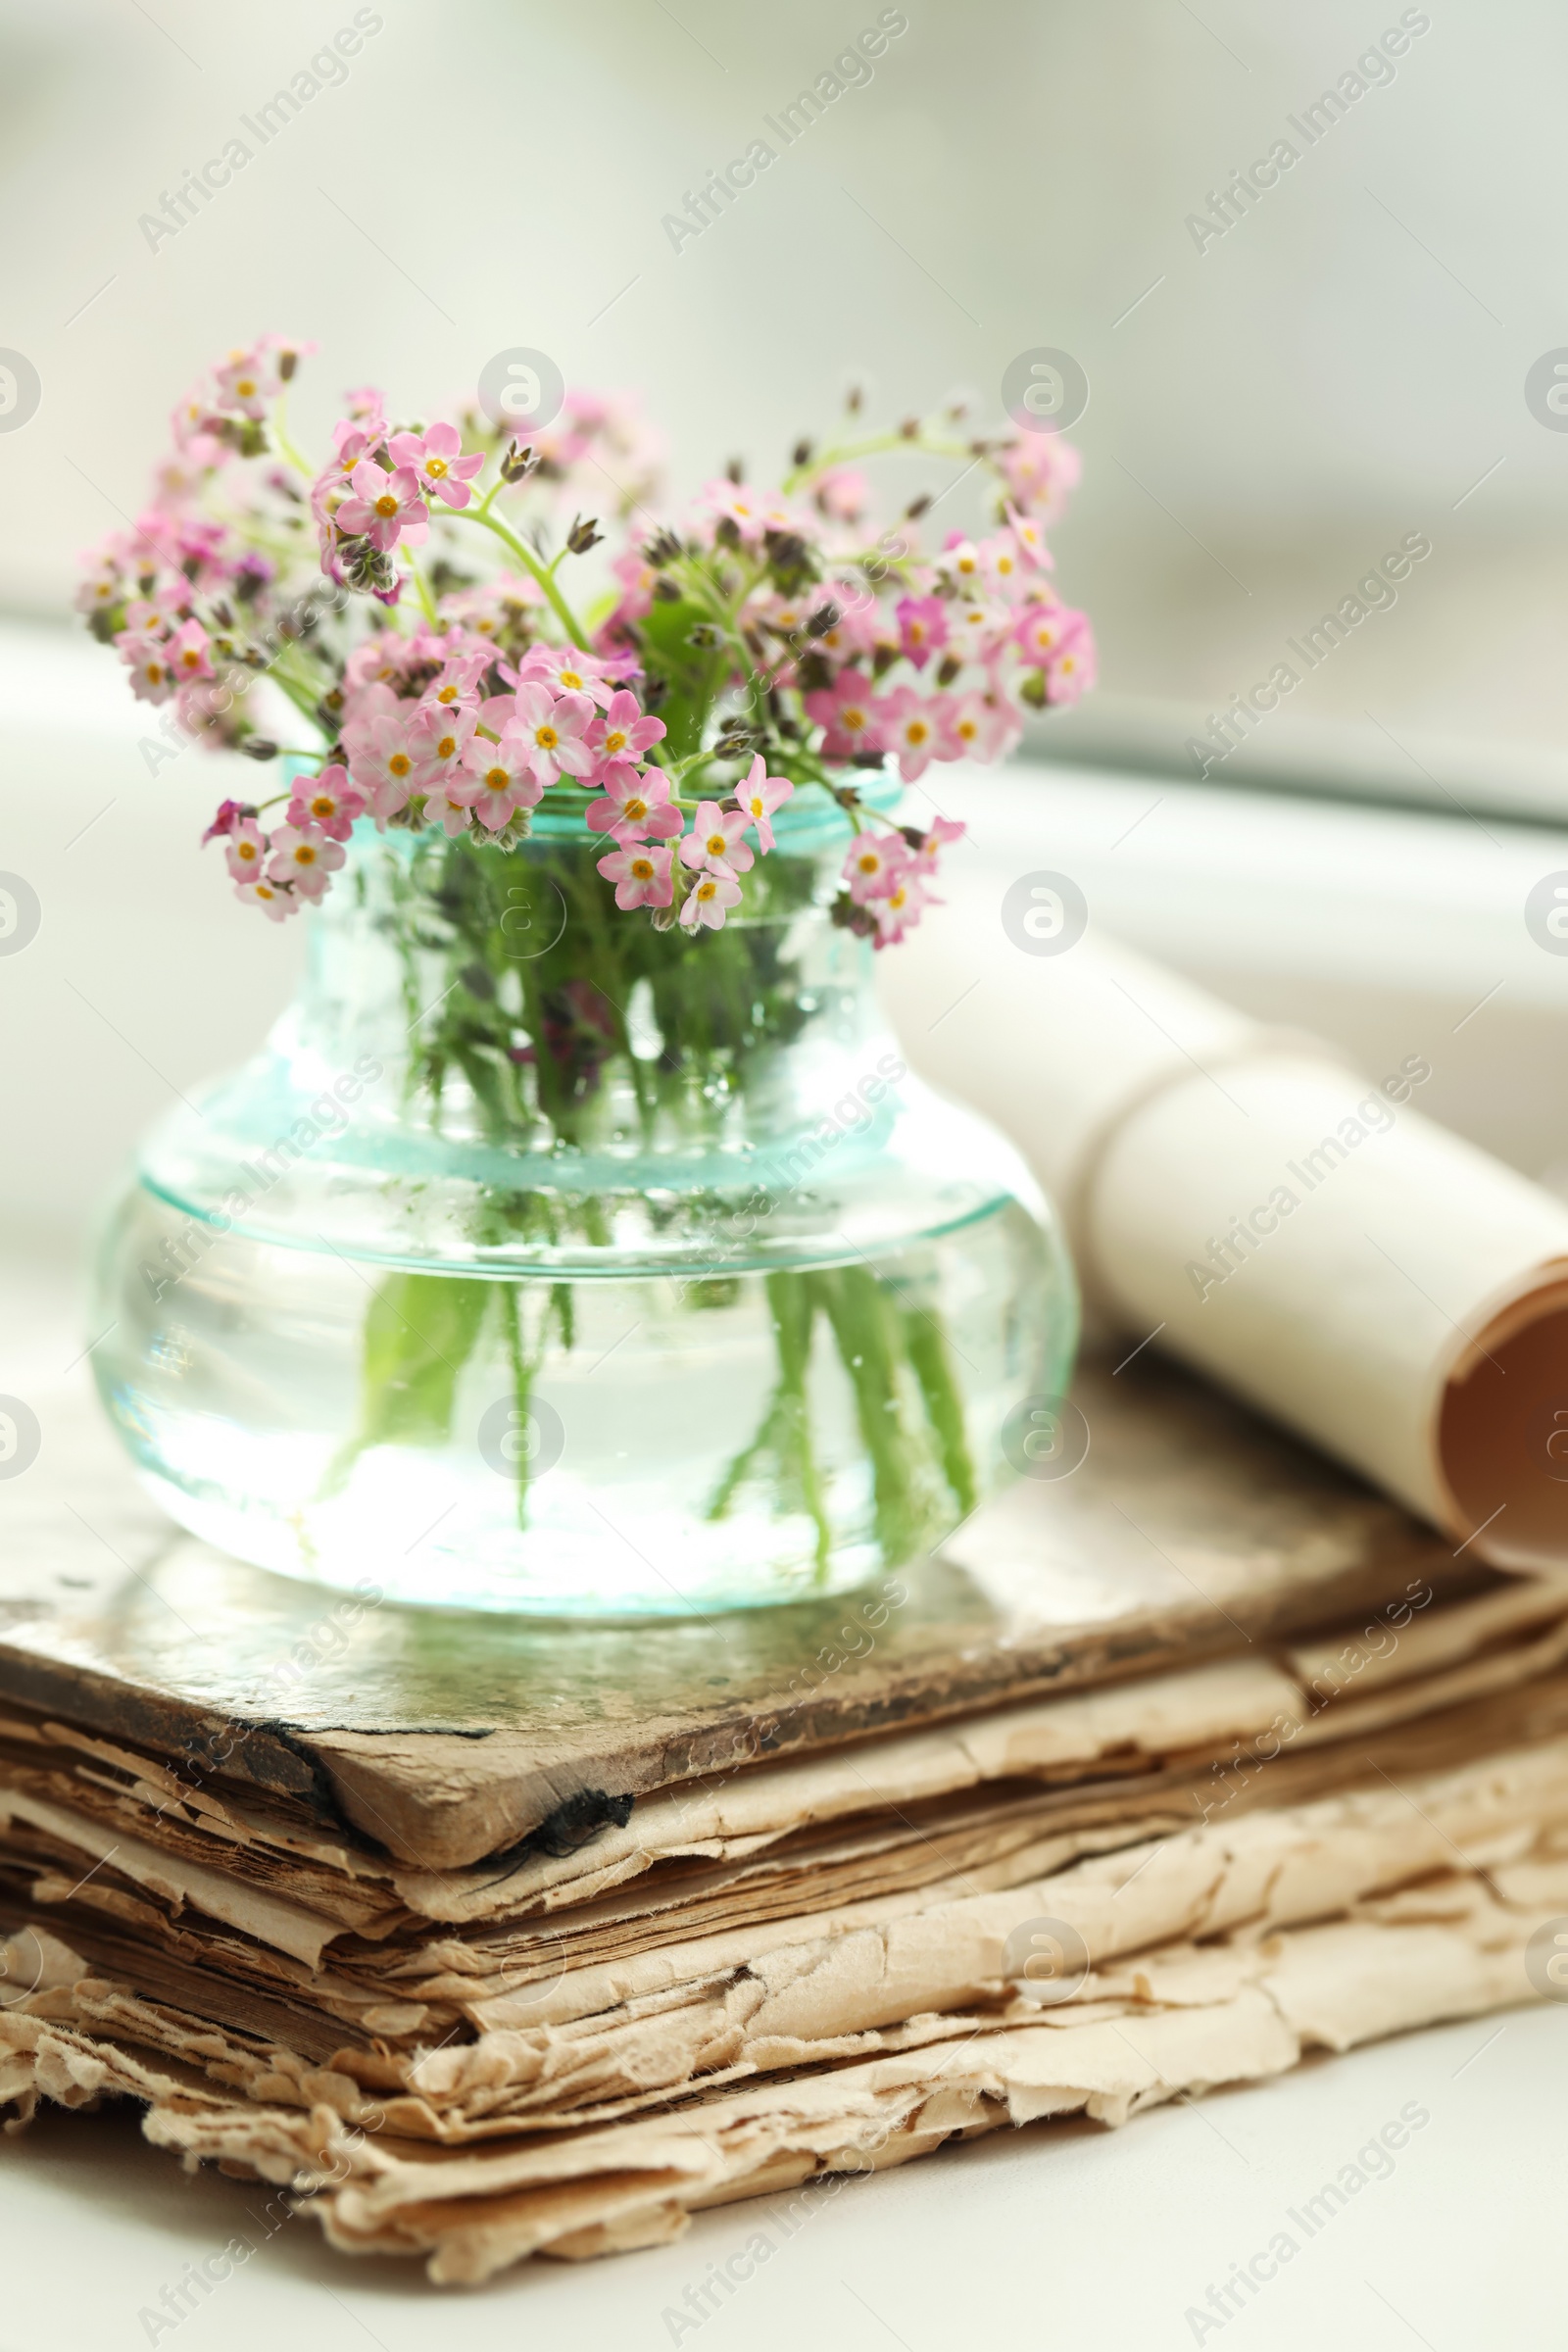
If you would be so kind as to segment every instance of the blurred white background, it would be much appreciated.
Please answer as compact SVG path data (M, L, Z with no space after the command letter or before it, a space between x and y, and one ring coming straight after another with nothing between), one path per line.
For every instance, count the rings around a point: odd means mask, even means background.
M1123 769L1054 767L982 833L1000 863L1079 863L1095 914L1275 1016L1327 1026L1365 1054L1427 1052L1436 1109L1539 1173L1568 1155L1568 1083L1557 1075L1568 967L1524 937L1523 891L1568 858L1564 626L1568 441L1526 406L1527 371L1568 336L1558 180L1568 20L1543 0L1438 0L1420 10L1359 0L1121 0L1093 11L1047 0L911 0L870 81L848 90L713 226L674 251L661 220L789 104L879 12L842 0L581 0L567 12L516 0L379 0L360 54L178 233L151 247L139 221L356 17L347 0L279 0L263 12L165 0L0 0L5 248L0 338L38 369L38 413L1 440L0 867L28 876L45 906L39 939L0 966L10 1233L72 1245L139 1125L196 1077L246 1051L288 990L301 944L241 916L195 830L225 779L197 750L151 778L114 657L63 632L77 553L138 506L174 399L213 356L270 326L318 342L294 407L301 436L321 441L344 386L377 380L409 411L466 395L504 346L543 347L572 382L641 388L683 491L734 451L760 476L859 379L894 414L965 386L994 423L1006 363L1030 346L1065 347L1089 373L1084 484L1055 539L1062 589L1093 612L1102 646L1102 695L1047 727L1046 750ZM1434 551L1201 793L1181 743L1412 530ZM1187 219L1283 136L1300 158L1243 219L1200 247ZM1300 118L1401 20L1405 52L1308 147ZM1273 780L1429 804L1424 817L1236 791Z

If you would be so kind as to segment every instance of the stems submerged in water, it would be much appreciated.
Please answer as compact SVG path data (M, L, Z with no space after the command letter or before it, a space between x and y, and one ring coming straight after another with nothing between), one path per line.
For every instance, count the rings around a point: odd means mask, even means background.
M508 856L430 836L387 853L412 1048L406 1083L436 1131L455 1091L485 1141L534 1171L530 1181L490 1191L472 1238L485 1250L577 1243L612 1255L617 1196L572 1174L608 1150L671 1151L674 1167L711 1154L712 1172L697 1190L685 1176L662 1195L629 1192L639 1210L701 1252L690 1274L673 1261L667 1283L683 1315L733 1306L753 1281L767 1315L777 1373L754 1434L731 1458L700 1514L712 1525L747 1507L765 1520L805 1522L804 1551L825 1586L840 1547L872 1545L888 1567L914 1557L975 1504L977 1481L947 1336L937 1314L913 1302L924 1272L906 1258L872 1264L766 1268L767 1249L726 1242L743 1190L773 1209L809 1193L817 1152L793 1154L808 1173L760 1196L747 1155L725 1141L818 1005L784 943L814 896L811 861L779 854L770 859L760 916L698 942L606 920L591 842L542 840ZM360 1431L332 1468L334 1487L369 1446L450 1446L461 1375L489 1329L511 1392L505 1461L516 1469L515 1526L526 1531L536 1453L534 1396L554 1345L569 1355L576 1340L573 1283L539 1275L393 1274L383 1279L367 1320ZM785 1166L807 1123L767 1149Z

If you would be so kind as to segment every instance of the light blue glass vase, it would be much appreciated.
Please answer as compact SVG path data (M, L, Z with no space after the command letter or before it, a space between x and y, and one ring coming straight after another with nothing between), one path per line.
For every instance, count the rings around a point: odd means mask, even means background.
M260 1054L154 1132L109 1223L100 1256L98 1322L115 1326L94 1356L104 1401L145 1481L177 1521L242 1559L334 1588L367 1581L400 1602L580 1616L679 1614L832 1594L927 1551L1006 1476L1002 1427L1016 1405L1062 1390L1077 1338L1074 1282L1055 1222L1008 1145L912 1078L875 1007L868 944L829 916L849 828L829 795L811 787L780 812L777 849L749 874L741 917L696 939L615 911L594 862L607 846L571 814L539 811L531 837L507 855L433 832L356 836L334 891L313 910L308 981Z

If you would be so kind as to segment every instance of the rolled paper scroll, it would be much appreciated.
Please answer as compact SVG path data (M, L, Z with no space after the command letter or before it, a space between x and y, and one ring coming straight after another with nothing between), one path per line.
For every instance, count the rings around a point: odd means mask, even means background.
M1075 940L1042 881L1043 917L1032 925L1005 879L973 871L944 877L950 904L930 912L897 956L882 957L884 998L912 1066L931 1083L988 1113L1016 1143L1062 1212L1089 1305L1126 1341L1167 1348L1364 1474L1483 1560L1509 1569L1568 1569L1568 1205L1423 1116L1415 1105L1432 1067L1417 1039L1393 1070L1365 1079L1325 1044L1267 1030L1172 972L1095 933Z

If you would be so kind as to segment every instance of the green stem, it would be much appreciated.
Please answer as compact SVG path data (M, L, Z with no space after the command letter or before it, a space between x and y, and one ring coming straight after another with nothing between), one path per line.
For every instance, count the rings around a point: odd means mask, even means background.
M278 449L285 460L310 480L315 479L315 470L297 450L287 432L285 418L287 390L280 390L274 403L271 415L271 430Z
M523 1351L520 1322L520 1286L514 1282L503 1285L503 1318L512 1374L516 1422L524 1427L527 1423L533 1374ZM528 1463L526 1452L519 1448L516 1467L516 1519L519 1530L526 1530Z
M897 1566L915 1550L922 1516L916 1490L917 1464L903 1424L898 1389L899 1343L890 1323L889 1303L875 1276L865 1268L848 1267L810 1277L833 1330L835 1346L854 1392L860 1434L872 1465L875 1526L886 1565Z
M925 455L954 460L971 459L976 455L971 445L930 432L923 426L915 434L906 434L896 429L867 436L857 442L847 442L815 455L786 475L781 487L787 495L835 466L860 458L905 450L915 450Z
M928 1417L940 1445L944 1474L962 1514L972 1512L978 1499L974 1468L967 1438L960 1393L954 1377L946 1336L940 1324L921 1311L906 1308L902 1315L906 1350L918 1381Z
M503 542L543 590L566 632L569 643L586 651L586 633L561 593L550 571L507 525L482 508L451 511L443 519L476 522L488 529Z
M405 550L411 574L415 582L419 601L427 621L434 627L438 622L438 615L435 603L422 571L411 551Z

